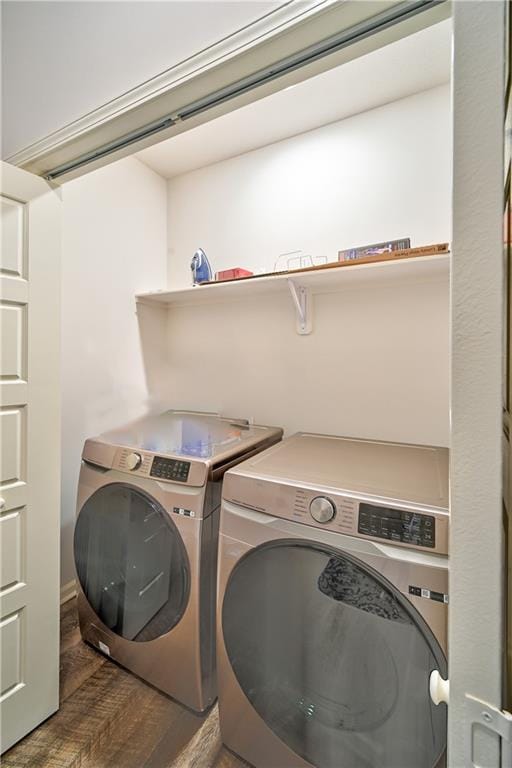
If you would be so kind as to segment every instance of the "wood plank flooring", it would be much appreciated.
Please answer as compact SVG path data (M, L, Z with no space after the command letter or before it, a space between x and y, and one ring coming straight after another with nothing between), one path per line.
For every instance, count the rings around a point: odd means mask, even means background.
M216 705L207 715L196 715L104 657L81 641L75 599L63 604L61 615L60 710L1 757L2 768L243 768L247 766L221 745Z

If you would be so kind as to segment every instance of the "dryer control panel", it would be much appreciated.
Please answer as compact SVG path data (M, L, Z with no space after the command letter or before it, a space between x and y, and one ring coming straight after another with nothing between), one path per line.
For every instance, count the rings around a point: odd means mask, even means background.
M405 543L420 547L435 548L435 516L409 511L400 510L395 508L387 508L362 502L359 504L358 525L358 532L373 537L386 539L396 542Z
M407 505L401 500L393 500L362 498L325 487L305 487L248 477L234 470L225 474L223 486L223 499L252 510L338 533L365 539L385 542L400 547L421 549L429 553L444 555L448 554L448 539L449 517L448 510L411 504Z

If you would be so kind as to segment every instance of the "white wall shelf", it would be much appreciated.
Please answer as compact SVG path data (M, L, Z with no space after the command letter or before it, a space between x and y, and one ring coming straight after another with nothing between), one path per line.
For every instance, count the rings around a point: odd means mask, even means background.
M297 332L303 334L310 333L312 328L309 296L336 292L361 287L367 284L384 284L388 282L417 282L437 280L449 280L450 268L450 253L437 255L353 265L330 269L282 274L173 290L144 293L136 296L137 302L155 305L179 306L222 303L231 300L235 301L259 295L269 295L279 293L291 295L297 314Z

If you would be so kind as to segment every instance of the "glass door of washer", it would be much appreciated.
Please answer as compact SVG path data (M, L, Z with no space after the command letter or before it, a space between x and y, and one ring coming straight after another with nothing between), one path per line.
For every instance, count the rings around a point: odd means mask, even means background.
M387 580L363 562L331 548L308 541L282 540L254 548L237 563L227 584L222 611L222 627L226 649L234 674L250 703L268 726L291 750L318 768L435 768L446 747L446 707L432 705L428 689L430 672L436 668L446 678L446 659L437 640L413 605Z
M123 483L113 483L104 486L91 495L80 511L75 528L74 547L76 570L84 594L96 614L107 627L125 639L141 642L152 640L170 631L181 619L187 604L190 580L188 560L180 534L169 516L157 501L141 490Z

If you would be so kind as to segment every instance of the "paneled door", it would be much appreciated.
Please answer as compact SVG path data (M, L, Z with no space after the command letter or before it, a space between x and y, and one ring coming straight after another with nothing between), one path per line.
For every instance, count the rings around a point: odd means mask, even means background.
M5 751L58 708L59 647L58 643L59 611L60 383L59 365L60 231L61 204L59 195L42 179L2 162L1 169L0 329L1 333L0 375L0 532L1 554L0 614L1 686L0 702L1 752Z

